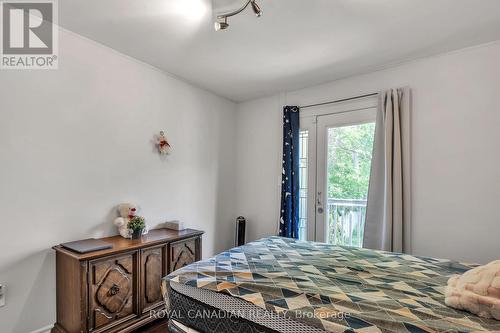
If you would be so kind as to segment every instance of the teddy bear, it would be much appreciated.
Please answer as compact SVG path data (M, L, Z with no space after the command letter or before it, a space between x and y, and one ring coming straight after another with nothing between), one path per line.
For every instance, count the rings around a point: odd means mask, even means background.
M118 206L118 210L119 216L114 220L114 224L118 229L120 235L125 238L131 238L132 234L132 230L128 229L128 224L133 217L137 216L138 210L140 209L136 205L128 203L123 203Z

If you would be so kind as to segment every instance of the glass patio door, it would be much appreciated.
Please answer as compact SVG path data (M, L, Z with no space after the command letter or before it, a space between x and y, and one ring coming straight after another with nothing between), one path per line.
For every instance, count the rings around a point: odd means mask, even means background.
M373 145L376 111L376 105L370 106L370 103L363 103L359 109L356 105L330 106L310 111L301 117L301 167L300 171L301 185L301 198L300 215L301 239L358 247L362 246Z
M375 124L375 114L373 109L320 116L317 121L317 166L316 221L316 240L333 244L362 247L363 236L372 153Z

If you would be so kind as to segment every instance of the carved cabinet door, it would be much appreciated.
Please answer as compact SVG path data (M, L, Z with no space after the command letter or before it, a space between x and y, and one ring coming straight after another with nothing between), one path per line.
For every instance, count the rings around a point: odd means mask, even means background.
M135 296L136 277L135 266L136 268L137 253L134 252L100 260L90 262L89 301L89 327L91 331L95 330L100 331L135 317L136 301Z
M141 289L142 311L144 313L162 304L163 302L163 297L161 291L161 279L166 273L166 262L165 258L166 254L166 246L159 247L149 248L141 251Z
M181 241L170 244L170 256L169 273L188 265L198 260L196 248L199 241L198 238L193 238Z

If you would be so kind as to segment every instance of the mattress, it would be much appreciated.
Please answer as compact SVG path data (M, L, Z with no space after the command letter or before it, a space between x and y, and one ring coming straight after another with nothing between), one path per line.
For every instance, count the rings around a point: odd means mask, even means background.
M402 254L345 247L274 237L270 237L222 253L214 257L183 268L164 278L165 296L171 315L181 314L179 321L203 332L367 332L419 332L445 332L449 333L500 332L500 322L481 318L469 313L452 309L444 305L444 289L450 276L463 273L477 265L439 259L413 256ZM236 326L218 330L216 325L229 325L228 322Z
M184 293L178 292L175 287L171 289L169 297L169 303L173 310L169 312L171 331L188 332L219 333L219 332L232 333L272 333L283 332L288 333L299 332L300 328L299 323L290 323L280 320L274 319L270 316L262 316L254 315L251 305L239 303L236 299L219 298L217 294L209 291L202 294L194 293L198 297L191 297L184 294L192 295L194 291L189 288L180 288ZM215 306L211 306L215 302L220 302ZM276 331L271 327L278 328Z
M249 302L224 294L215 292L208 290L171 282L170 287L169 303L172 310L169 318L176 319L192 328L208 333L213 332L244 332L289 333L299 332L308 333L326 333L326 331L309 326L297 321L292 320L278 314L256 306ZM220 330L221 326L226 329Z

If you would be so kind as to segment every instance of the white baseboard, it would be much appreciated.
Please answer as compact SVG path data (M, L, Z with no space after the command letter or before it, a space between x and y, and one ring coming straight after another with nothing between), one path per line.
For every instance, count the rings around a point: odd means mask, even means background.
M50 325L46 326L42 328L35 330L29 333L50 333L52 328L53 328L53 325Z

